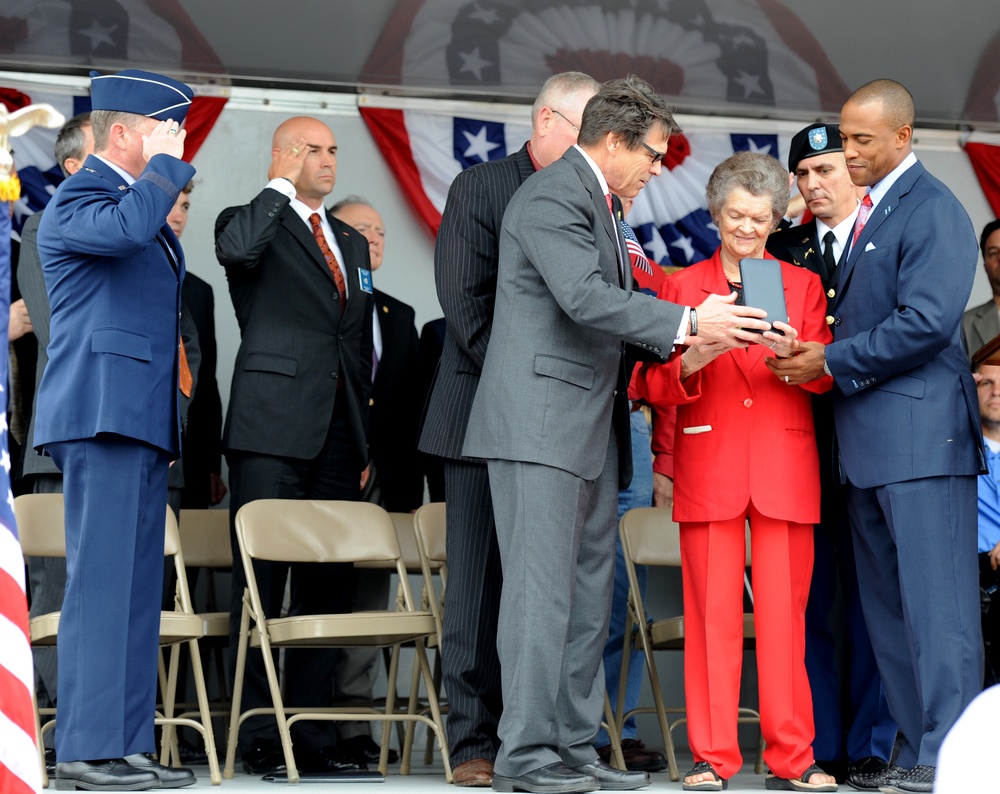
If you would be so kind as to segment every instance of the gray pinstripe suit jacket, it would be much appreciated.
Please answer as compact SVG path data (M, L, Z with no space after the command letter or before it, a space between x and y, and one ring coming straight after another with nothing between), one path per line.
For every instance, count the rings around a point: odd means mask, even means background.
M437 292L447 323L443 349L426 407L419 444L422 452L453 459L460 459L466 429L491 334L495 301L501 224L507 205L517 189L535 171L526 145L517 152L502 159L477 165L459 174L451 185L435 248L435 277Z

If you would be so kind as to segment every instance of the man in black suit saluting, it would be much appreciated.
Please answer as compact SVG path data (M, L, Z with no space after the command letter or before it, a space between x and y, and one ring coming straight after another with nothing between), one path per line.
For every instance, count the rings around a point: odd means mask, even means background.
M223 440L230 473L231 512L233 517L242 505L259 498L359 499L367 461L368 402L371 390L372 332L372 290L367 239L325 211L322 203L335 186L337 145L332 131L321 120L297 116L282 123L274 133L267 185L249 204L224 210L216 223L216 254L225 271L241 332ZM329 613L350 611L351 568L316 564L291 565L292 613L315 611ZM335 650L299 650L287 654L288 706L321 706L331 704ZM284 764L273 719L260 716L244 723L240 745L245 770L252 775L273 771ZM337 755L329 727L306 722L294 729L297 759L303 771L325 772L360 768ZM243 698L247 709L271 704L260 651L248 656ZM267 615L277 615L280 609L289 566L271 562L269 575L258 574ZM232 647L236 645L245 575L238 564L233 571L230 632Z

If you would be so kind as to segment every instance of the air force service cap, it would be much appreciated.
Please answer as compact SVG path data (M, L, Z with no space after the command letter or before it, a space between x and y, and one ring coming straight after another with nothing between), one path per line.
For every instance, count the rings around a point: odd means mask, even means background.
M174 79L146 71L127 69L115 74L103 75L96 71L90 72L92 110L103 110L133 113L162 121L169 118L179 122L183 121L190 107L193 95L190 87Z
M814 124L796 133L791 142L789 154L789 171L795 172L801 160L831 152L842 152L843 148L838 125L832 125Z

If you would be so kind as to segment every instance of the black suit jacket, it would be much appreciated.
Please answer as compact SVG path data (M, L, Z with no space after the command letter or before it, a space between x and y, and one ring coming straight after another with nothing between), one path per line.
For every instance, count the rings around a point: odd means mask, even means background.
M182 312L190 317L196 330L201 358L195 390L188 408L187 420L182 452L185 479L182 507L208 508L211 498L211 473L220 474L221 468L222 408L216 376L217 360L214 313L214 294L210 284L188 271L182 286Z
M376 289L374 293L375 315L380 327L382 350L373 384L370 408L370 426L369 449L377 471L383 505L389 510L405 512L416 509L423 502L423 481L416 448L422 404L418 390L419 339L416 328L414 308Z
M368 461L367 439L372 353L372 294L362 287L360 270L370 270L367 240L357 231L327 213L343 255L348 294L345 309L341 311L333 277L308 224L290 207L290 198L267 187L247 205L223 210L216 223L216 255L226 270L230 293L241 332L223 438L224 449L308 460L318 455L326 439L335 400L345 400L352 440L363 463Z
M480 164L460 173L450 187L435 250L435 279L438 295L447 323L444 345L429 398L420 437L419 450L455 460L460 458L469 416L479 381L492 327L498 270L500 229L506 207L516 190L535 171L526 145L521 150L503 159Z
M833 296L829 296L829 290L835 287L837 279L836 270L828 272L823 255L823 243L818 237L815 219L799 226L789 227L776 231L769 236L766 245L767 251L778 259L806 268L820 276L824 289L828 294L828 302L832 306Z

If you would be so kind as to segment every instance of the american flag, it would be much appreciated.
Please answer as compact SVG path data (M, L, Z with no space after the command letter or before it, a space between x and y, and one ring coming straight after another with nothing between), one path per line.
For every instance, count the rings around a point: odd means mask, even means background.
M32 703L33 671L28 629L28 613L25 589L24 564L13 514L13 497L10 487L11 464L7 444L6 391L8 355L0 355L0 494L6 494L6 499L0 500L0 790L6 794L22 794L41 791L41 773L35 740L35 723ZM11 226L8 202L0 202L0 294L8 299L0 300L0 349L7 350L7 338L11 269L10 252Z
M626 243L626 247L630 256L632 267L650 276L653 276L653 269L647 257L632 228L623 218L619 220Z

